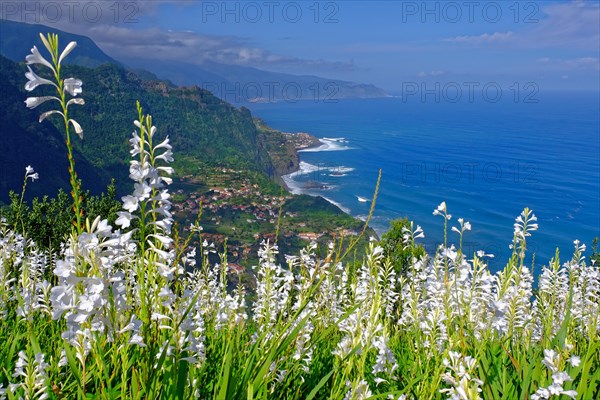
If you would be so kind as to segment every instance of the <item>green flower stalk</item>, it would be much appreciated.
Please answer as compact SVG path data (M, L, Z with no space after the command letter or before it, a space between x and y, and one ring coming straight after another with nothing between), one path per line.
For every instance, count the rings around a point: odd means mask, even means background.
M83 224L82 193L75 169L75 163L70 134L70 125L74 129L76 134L83 140L83 130L78 122L73 119L69 118L68 109L71 104L84 105L84 99L75 97L82 93L82 81L75 78L63 79L61 75L61 64L65 58L78 45L74 41L69 43L59 56L59 49L58 34L49 34L45 38L40 32L40 37L44 45L52 57L52 64L42 56L36 46L31 49L31 53L26 58L28 69L26 76L28 80L25 86L26 91L31 91L42 85L50 85L55 87L57 96L30 97L25 100L26 106L32 109L48 101L57 101L60 105L60 109L47 111L41 114L39 119L40 123L52 114L58 114L62 116L65 125L66 143L68 154L70 181L74 203L73 209L76 215L75 226L79 235L83 230ZM54 77L54 82L39 76L30 68L31 64L39 64L51 70ZM67 94L73 97L69 100Z

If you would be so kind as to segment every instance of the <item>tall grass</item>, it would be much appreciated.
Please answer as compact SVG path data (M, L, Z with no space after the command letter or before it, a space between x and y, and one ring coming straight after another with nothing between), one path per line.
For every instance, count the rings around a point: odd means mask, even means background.
M79 220L59 254L45 254L16 227L0 222L0 399L90 398L119 399L177 398L226 399L355 399L378 398L403 399L540 399L557 398L596 399L599 394L600 270L585 260L585 246L575 241L573 258L561 261L557 256L534 277L527 262L527 239L537 228L535 215L526 208L516 220L510 260L502 271L492 275L483 252L464 254L461 242L472 226L461 218L455 227L444 202L433 213L442 216L445 241L434 254L411 259L404 275L397 276L394 266L376 241L371 242L358 269L345 262L340 246L332 243L325 258L317 258L314 243L295 256L286 256L287 265L276 263L277 245L264 241L252 274L253 297L244 286L229 287L226 255L215 265L208 261L215 248L204 240L198 249L189 247L190 240L174 240L169 198L172 152L168 137L159 141L156 127L139 106L131 141L130 177L134 182L133 194L123 197L123 208L114 228L99 216ZM404 230L405 246L411 246L424 235L420 228ZM202 235L197 222L189 229L192 235ZM448 243L457 233L458 247Z

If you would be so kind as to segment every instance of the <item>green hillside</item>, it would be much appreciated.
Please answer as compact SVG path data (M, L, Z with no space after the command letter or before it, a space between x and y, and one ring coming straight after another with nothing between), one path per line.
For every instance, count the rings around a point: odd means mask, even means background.
M165 81L142 79L134 73L115 65L107 64L93 69L77 66L67 66L65 76L73 76L83 80L83 95L86 105L72 109L72 115L84 128L84 140L75 139L75 148L83 156L82 167L88 163L103 171L100 178L104 187L108 182L108 176L115 176L119 188L127 182L128 146L135 116L135 101L139 100L160 124L159 138L169 135L173 144L178 171L183 175L196 173L198 164L248 169L273 175L274 169L266 150L265 135L259 133L248 110L244 108L238 109L214 96L209 92L195 87L187 88L178 88ZM48 123L38 126L37 117L51 104L45 104L34 110L27 110L22 101L28 96L23 88L25 65L2 58L1 78L5 86L2 97L3 107L0 122L2 139L18 153L31 146L23 146L13 140L17 135L21 139L35 142L35 135L43 135L51 144L38 143L45 149L44 157L56 159L53 154L66 154L60 149L62 137L54 128L61 128L62 121L56 117L48 119L55 127ZM14 134L14 126L19 126L21 130L31 130L30 134ZM41 88L36 91L37 96L44 92ZM36 157L19 157L34 161ZM10 176L16 175L11 171Z

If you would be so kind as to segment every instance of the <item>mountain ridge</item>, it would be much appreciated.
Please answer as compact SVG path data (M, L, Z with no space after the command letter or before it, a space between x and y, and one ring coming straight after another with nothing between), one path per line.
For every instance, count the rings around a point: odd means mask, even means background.
M144 70L162 80L168 80L179 86L197 86L210 91L218 97L232 103L270 102L308 100L324 102L348 98L369 98L390 96L386 91L373 85L311 75L298 75L268 71L253 67L239 66L207 61L197 64L174 61L163 61L133 58L119 61L109 56L89 37L70 33L40 24L30 24L1 19L0 28L0 54L15 62L22 61L29 52L30 47L22 46L25 42L41 46L38 32L58 34L64 42L78 41L78 52L68 59L68 63L89 67L97 67L108 63L135 70L140 76L145 74L138 69Z
M96 67L108 63L124 66L123 64L103 52L91 38L81 35L69 33L49 26L38 24L28 24L4 19L0 19L0 54L12 61L17 62L23 61L30 52L31 46L36 45L39 49L43 48L42 43L39 37L40 33L46 34L47 33L58 34L62 42L67 43L73 41L77 41L77 51L72 53L65 61L66 64L74 64L89 67Z

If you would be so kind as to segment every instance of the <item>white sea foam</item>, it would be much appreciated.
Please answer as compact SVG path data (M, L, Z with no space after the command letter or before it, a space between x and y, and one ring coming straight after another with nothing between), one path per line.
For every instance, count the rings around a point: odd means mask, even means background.
M351 214L351 210L348 208L333 200L327 197L321 196L327 201L341 209L341 210L347 214Z
M349 172L354 170L353 168L345 167L322 167L311 164L304 161L299 162L299 170L290 174L281 177L291 193L299 195L300 194L307 194L313 196L317 196L311 190L306 188L304 182L300 182L295 179L305 174L309 174L318 171L336 171ZM344 212L350 215L352 210L329 198L321 196L326 200L339 208ZM326 189L331 189L335 187L329 184L324 184ZM341 175L333 175L337 177Z
M350 172L354 171L354 168L342 166L321 166L308 163L304 161L300 161L298 170L286 176L296 177L301 176L306 174L310 174L315 172L330 173L330 176L340 176L345 175Z
M293 179L292 174L288 174L290 175L285 175L281 177L291 193L294 194L299 195L304 193L300 184Z
M349 142L344 138L323 138L319 140L322 144L318 147L312 148L298 150L298 152L318 152L337 151L341 151L350 150L353 148L346 145Z
M344 143L348 143L348 141L347 139L343 137L337 138L330 138L324 137L323 140L334 142Z
M355 168L342 166L338 166L336 167L330 167L329 170L333 173L346 174L355 170L353 169Z
M314 165L304 161L300 161L298 171L293 174L298 175L308 174L314 172L321 171L319 170L324 170L325 168L321 166Z

